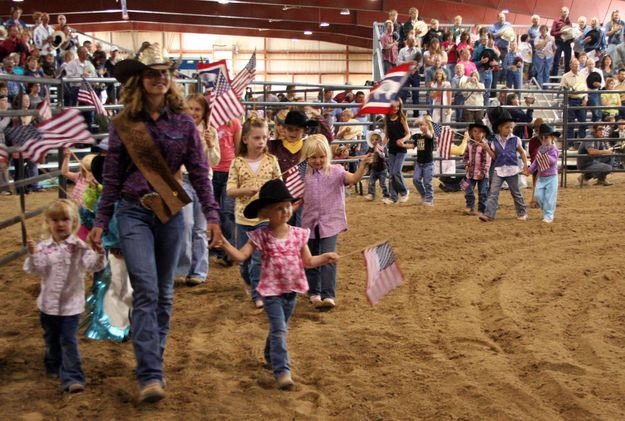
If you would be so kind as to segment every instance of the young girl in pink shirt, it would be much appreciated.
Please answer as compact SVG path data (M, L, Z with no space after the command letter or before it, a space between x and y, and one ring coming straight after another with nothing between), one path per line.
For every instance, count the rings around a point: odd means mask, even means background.
M371 153L365 156L355 173L347 172L344 167L338 164L331 165L330 161L332 156L330 147L324 135L313 135L308 137L302 149L301 158L307 160L308 164L304 181L304 209L302 219L302 227L310 229L310 238L308 245L313 255L320 255L327 252L335 252L338 233L347 230L345 207L345 185L351 185L357 183L365 173L366 165L374 160ZM325 264L319 268L307 270L306 276L308 280L310 301L316 308L331 308L335 306L336 274L336 264Z
M240 249L236 249L224 237L222 247L229 256L239 262L246 261L256 250L261 254L262 269L257 291L262 297L264 310L269 318L269 334L265 343L264 355L266 362L272 369L280 389L290 389L294 386L288 355L286 341L289 320L295 308L297 293L306 293L308 289L304 269L335 262L338 258L337 253L326 253L313 257L307 245L310 230L287 225L293 211L292 202L298 200L292 197L283 181L278 178L269 181L261 187L259 197L245 206L244 213L246 218L268 219L268 225L247 233L248 241Z

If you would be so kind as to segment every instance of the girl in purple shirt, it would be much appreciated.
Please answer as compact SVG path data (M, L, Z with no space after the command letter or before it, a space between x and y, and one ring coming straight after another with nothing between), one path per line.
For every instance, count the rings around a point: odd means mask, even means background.
M308 245L313 255L318 255L336 250L337 235L347 229L347 224L345 210L345 185L351 185L357 183L365 173L366 164L371 163L373 159L372 153L364 156L356 172L352 173L346 171L344 167L339 164L331 165L330 161L332 156L330 147L324 135L312 135L307 138L300 157L307 160L308 164L304 181L305 186L303 199L304 203L302 221L302 227L310 229L310 237ZM313 269L308 269L306 275L308 280L310 301L316 308L331 308L335 306L336 274L336 265L332 263Z

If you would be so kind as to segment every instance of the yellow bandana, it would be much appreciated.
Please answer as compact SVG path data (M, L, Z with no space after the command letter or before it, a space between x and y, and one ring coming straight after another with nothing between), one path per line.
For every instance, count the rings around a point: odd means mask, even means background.
M304 141L301 139L295 142L291 142L286 139L282 139L282 144L291 154L295 154L301 150L303 146Z

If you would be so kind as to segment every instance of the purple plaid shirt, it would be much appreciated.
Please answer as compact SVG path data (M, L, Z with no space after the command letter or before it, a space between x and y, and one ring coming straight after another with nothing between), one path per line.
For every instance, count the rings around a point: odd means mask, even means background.
M201 140L193 120L187 114L177 114L165 109L156 121L148 117L144 118L147 129L168 165L171 172L175 174L180 168L184 164L189 174L190 181L198 196L204 214L208 223L219 223L218 205L214 198L211 182L208 178L208 167L207 158L204 152ZM114 210L114 203L120 199L122 193L137 197L141 197L152 190L147 181L133 162L117 133L115 127L111 124L109 136L109 150L105 161L103 173L103 188L96 218L95 226L103 228L107 227Z
M305 177L304 202L302 220L302 227L310 229L310 239L316 238L314 227L319 227L319 238L331 237L347 230L347 226L345 206L345 170L343 166L337 164L330 167L328 176L321 170L312 170L309 166Z

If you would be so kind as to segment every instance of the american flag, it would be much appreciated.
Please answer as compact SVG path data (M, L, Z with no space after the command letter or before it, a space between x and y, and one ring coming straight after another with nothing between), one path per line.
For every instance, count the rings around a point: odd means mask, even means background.
M220 72L228 77L228 73L227 64L225 60L221 60L211 63L198 63L198 72L201 82L205 89L205 95L209 101L209 105L212 94L215 89L218 76Z
M388 114L391 107L391 103L397 100L401 89L404 85L414 67L414 64L407 63L390 69L389 71L376 87L372 88L370 92L356 116L366 114Z
M83 82L78 92L78 101L84 104L94 106L97 114L107 115L107 112L99 97L88 82L84 81Z
M29 159L35 162L40 162L49 150L67 147L77 144L96 144L91 134L88 130L87 125L79 110L73 109L67 109L52 118L36 127L30 125L7 128L5 131L6 138L12 141L13 146L19 146L25 159Z
M366 295L370 304L375 305L391 290L402 284L404 279L403 275L398 265L391 247L389 243L386 241L382 243L363 250L367 274L367 280Z
M550 168L551 164L550 165L549 157L547 153L539 152L536 155L536 159L538 164L539 170L540 172L544 171Z
M304 183L305 175L307 167L307 161L303 161L298 164L288 169L284 174L284 178L285 184L292 196L296 198L302 197L304 192Z
M219 73L216 80L215 89L210 98L211 109L209 122L216 128L220 127L232 119L236 118L243 114L245 110L239 99L231 86L229 81L221 71Z
M254 79L256 72L256 54L255 50L249 61L245 67L235 76L232 82L232 88L235 92L239 98L244 98L245 90L249 83Z
M451 146L453 142L456 131L447 126L443 126L437 123L433 123L433 127L435 136L438 140L438 149L440 157L447 160L451 159Z

